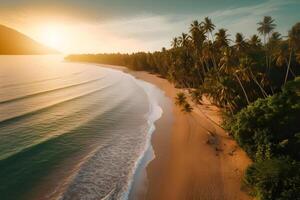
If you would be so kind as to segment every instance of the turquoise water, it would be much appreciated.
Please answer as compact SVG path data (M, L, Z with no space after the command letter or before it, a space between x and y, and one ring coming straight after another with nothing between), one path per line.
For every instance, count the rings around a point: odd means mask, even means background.
M159 117L161 112L151 99L150 86L136 80L132 77L121 72L104 68L91 64L65 63L60 56L2 56L0 60L0 194L0 200L38 199L126 199L130 185L131 179L137 164L149 142L149 134L153 129L153 122Z

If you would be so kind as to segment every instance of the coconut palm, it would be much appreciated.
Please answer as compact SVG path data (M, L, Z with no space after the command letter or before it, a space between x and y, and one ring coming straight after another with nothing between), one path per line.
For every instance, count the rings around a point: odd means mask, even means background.
M279 45L276 50L274 54L274 57L276 66L280 67L286 64L287 66L288 64L289 52L289 48L287 44L285 43L283 43Z
M263 96L263 97L267 97L268 95L264 88L263 87L261 82L259 82L257 78L260 77L260 79L263 79L262 74L262 73L256 71L251 68L254 68L255 64L253 60L247 57L243 57L245 58L240 59L240 68L243 69L244 69L244 76L246 75L245 79L246 78L248 80L253 80L254 82L259 88L260 89Z
M246 43L244 37L242 33L237 33L236 36L235 43L235 47L238 53L239 53L244 50L245 50L246 46Z
M202 21L203 29L207 35L207 39L209 39L209 35L211 36L212 44L214 43L213 30L214 32L215 26L212 22L210 18L206 17L205 16L203 23ZM217 67L216 60L214 54L213 47L212 49L210 48L211 44L210 46L210 41L208 41L208 49L210 49L212 50L212 58L215 69Z
M300 65L300 52L297 52L296 55L296 60Z
M300 50L300 22L299 22L295 24L289 32L288 37L289 37L290 45L293 49L294 50Z
M259 37L259 35L258 37L255 33L254 35L252 35L248 41L249 44L254 47L258 47L261 46L261 41Z
M190 93L190 95L192 102L194 102L196 104L201 104L202 98L202 93L200 89L195 89L194 91L193 89Z
M235 56L235 53L234 53L232 48L228 47L224 48L223 49L223 55L221 59L220 60L220 70L225 73L229 75L233 75L234 77L238 82L238 83L240 86L245 97L247 104L249 104L250 103L248 95L244 86L242 82L245 81L249 81L249 77L246 73L246 69L243 68L242 65L238 65L237 60L234 56Z
M216 39L216 43L219 48L226 47L230 46L229 45L230 39L228 37L231 35L227 34L227 30L222 28L223 29L219 29L219 30L216 34L215 32Z
M182 47L187 47L189 43L189 38L188 34L184 33L183 32L179 38L179 42Z
M263 35L264 41L264 45L266 45L267 41L267 37L269 38L270 33L275 29L276 25L274 22L275 20L271 18L273 17L267 16L265 16L262 21L258 23L259 27L257 29L259 33L259 34ZM269 53L267 48L265 46L266 54L266 70L269 71L269 64L268 55Z
M282 40L282 38L281 34L277 32L273 32L269 40L268 47L269 51L270 49L271 55L273 51L278 48L278 47Z
M270 42L275 42L273 41L277 42L275 41L281 41L282 37L280 33L277 32L273 32L270 38Z
M233 115L233 111L236 106L234 99L235 99L237 95L234 88L232 86L232 77L226 74L221 74L223 75L219 77L218 78L212 70L211 72L207 74L206 81L202 84L200 88L201 92L207 94L207 96L212 102L221 107L227 109L228 108Z
M238 70L237 68L233 74L236 79L238 82L242 90L248 105L250 104L250 101L248 95L244 86L242 82L244 80L249 81L249 78L247 74L246 69L242 68L239 68Z
M175 98L175 101L176 105L180 105L181 106L185 104L187 99L185 94L183 92L179 92L179 94L178 92Z
M219 64L220 68L220 72L228 74L232 73L233 67L237 64L236 61L235 55L232 48L228 47L226 47L222 49L222 58L221 56Z
M199 76L201 76L200 73L200 65L202 69L204 75L206 72L204 68L205 63L204 62L201 50L202 50L203 44L206 38L205 34L200 24L196 19L195 22L194 20L190 26L190 27L191 43L194 50L194 57L195 63L194 61L195 67L195 68L197 71Z
M179 47L180 43L178 38L176 37L174 37L171 43L172 48L175 48Z
M280 33L276 32L273 32L269 40L269 43L267 44L269 52L270 52L269 55L268 59L269 61L269 65L268 67L270 71L270 66L272 62L273 59L274 61L274 53L276 57L276 53L277 54L279 49L281 48L279 47L282 41L282 37Z
M291 62L293 51L298 50L300 49L300 22L299 22L295 24L289 32L288 36L289 40L289 44L290 52L288 65L285 78L284 85L287 82L288 76L290 69Z
M194 20L190 27L191 40L193 44L194 49L199 52L206 38L205 34L202 28L197 20Z
M259 27L258 26L257 30L262 36L263 34L264 39L264 43L265 45L267 41L266 40L270 33L275 29L276 25L274 22L275 21L273 18L269 16L265 16L262 21L258 23Z
M187 113L191 113L193 109L191 105L190 104L186 102L183 106L182 109L183 112Z
M205 16L203 23L202 21L203 28L206 33L211 35L212 42L213 40L214 42L214 38L212 33L215 28L215 26L212 22L210 18L206 17ZM208 34L207 37L209 38Z
M201 26L199 22L197 21L199 20L194 20L190 25L190 31L189 29L190 33L200 30Z

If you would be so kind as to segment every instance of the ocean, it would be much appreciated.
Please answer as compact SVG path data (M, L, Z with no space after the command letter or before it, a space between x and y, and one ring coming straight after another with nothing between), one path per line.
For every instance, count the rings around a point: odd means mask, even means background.
M148 83L136 79L132 76L116 70L106 68L93 64L65 62L62 56L0 56L0 200L27 200L44 199L71 200L82 199L89 200L128 199L134 175L150 144L151 135L155 128L154 122L159 119L162 113L156 98L163 94L160 90Z

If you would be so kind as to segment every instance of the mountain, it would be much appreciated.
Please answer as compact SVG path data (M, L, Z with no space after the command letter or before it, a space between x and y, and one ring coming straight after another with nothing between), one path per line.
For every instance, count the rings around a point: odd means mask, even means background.
M56 54L60 52L45 46L37 42L25 35L15 30L5 26L1 25L0 26L0 55L28 55L49 54Z

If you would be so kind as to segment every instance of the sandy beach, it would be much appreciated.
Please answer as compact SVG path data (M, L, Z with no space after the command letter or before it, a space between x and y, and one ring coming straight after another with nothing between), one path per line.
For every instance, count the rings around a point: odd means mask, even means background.
M228 136L226 132L218 125L221 121L220 113L218 109L205 100L203 105L195 107L191 114L182 113L179 106L175 106L174 99L176 93L180 91L167 81L153 74L141 71L132 71L122 67L112 66L106 65L108 67L120 70L131 74L137 78L151 83L163 90L172 103L172 110L164 114L156 123L156 130L153 135L152 140L152 144L154 151L155 159L150 162L146 168L148 182L147 187L147 191L139 193L132 199L163 200L192 200L197 199L206 200L245 200L252 199L242 188L242 178L245 170L251 161L243 151L239 148L234 140ZM168 119L172 114L172 123Z

